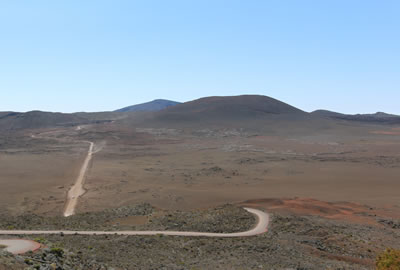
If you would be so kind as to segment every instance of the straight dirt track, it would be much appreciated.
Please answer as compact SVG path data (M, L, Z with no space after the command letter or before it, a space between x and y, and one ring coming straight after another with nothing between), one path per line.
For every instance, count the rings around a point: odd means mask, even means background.
M76 181L74 185L72 186L67 195L67 200L66 205L64 211L64 216L67 217L72 215L75 213L75 209L78 202L79 197L83 195L85 191L83 187L84 182L86 173L93 154L94 143L92 142L86 142L89 143L89 148L88 153L81 168L80 172Z

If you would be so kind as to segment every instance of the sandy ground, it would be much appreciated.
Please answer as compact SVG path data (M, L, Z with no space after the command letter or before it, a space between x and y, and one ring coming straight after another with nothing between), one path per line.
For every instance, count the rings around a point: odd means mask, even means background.
M60 213L64 208L66 192L78 174L79 166L82 162L83 156L78 148L76 153L47 153L35 154L29 153L7 154L0 154L0 181L1 189L0 204L2 208L17 213L33 211L37 213Z

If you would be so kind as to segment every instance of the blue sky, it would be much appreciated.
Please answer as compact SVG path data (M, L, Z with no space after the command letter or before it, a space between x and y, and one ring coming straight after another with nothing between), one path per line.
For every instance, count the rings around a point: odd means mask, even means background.
M132 1L112 0L16 1L6 0L0 2L0 110L26 111L35 109L66 112L110 110L159 98L183 101L215 95L261 94L276 98L308 111L321 108L348 113L383 111L400 114L400 1L336 0L261 0L181 0L154 0Z

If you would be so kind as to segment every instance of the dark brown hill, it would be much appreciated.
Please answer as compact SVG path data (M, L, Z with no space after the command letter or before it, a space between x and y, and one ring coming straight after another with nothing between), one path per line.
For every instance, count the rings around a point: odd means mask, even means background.
M192 121L209 123L224 122L235 122L245 120L251 120L262 119L282 115L289 115L293 116L297 115L302 116L308 114L294 107L270 97L255 95L245 95L243 96L209 97L203 98L178 105L161 111L154 115L154 120L158 121L177 122L192 122Z
M184 128L194 129L213 128L242 128L252 130L277 130L299 124L302 129L308 125L307 120L313 122L312 117L307 113L283 102L266 96L254 95L245 95L241 96L207 97L177 105L158 112L145 115L142 119L134 118L126 119L125 123L140 127L173 128L181 129Z
M207 97L184 103L167 109L162 111L163 114L182 113L188 114L207 113L239 116L243 114L248 115L271 114L277 114L298 113L303 114L304 112L292 106L275 99L266 96L256 95L243 95L241 96L225 96Z

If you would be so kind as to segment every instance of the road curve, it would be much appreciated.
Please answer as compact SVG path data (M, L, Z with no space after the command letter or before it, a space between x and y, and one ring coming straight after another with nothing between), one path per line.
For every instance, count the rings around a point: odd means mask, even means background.
M81 168L80 172L77 179L75 183L68 192L67 197L66 205L65 206L63 215L66 217L73 215L74 215L76 206L78 202L79 197L83 195L85 191L83 187L86 172L91 159L92 159L94 144L95 143L87 141L85 142L89 143L89 148L88 153Z
M269 215L263 211L251 208L243 208L257 217L257 223L255 227L249 231L233 233L221 233L199 232L173 231L81 231L59 230L0 230L0 235L44 235L53 234L76 235L159 235L182 236L191 236L214 237L243 237L252 236L260 234L267 232L269 223Z
M6 246L5 250L13 254L21 254L25 253L29 251L33 251L37 250L42 246L38 243L30 240L20 239L0 239L0 245Z

